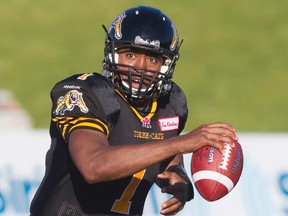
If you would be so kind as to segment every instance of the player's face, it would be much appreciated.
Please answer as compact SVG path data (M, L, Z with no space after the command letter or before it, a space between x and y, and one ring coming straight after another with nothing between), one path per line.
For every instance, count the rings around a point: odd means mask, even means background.
M122 66L118 66L118 69L125 71L129 71L139 75L132 75L131 80L132 78L132 88L134 89L138 89L140 84L141 74L145 72L145 79L143 79L142 88L143 89L147 88L148 84L152 81L149 77L153 77L155 73L151 72L154 71L160 71L162 65L164 60L158 55L157 55L153 53L141 50L127 49L122 49L118 51L118 62L120 65L122 64L131 66L131 68ZM129 80L128 76L128 72L127 74L121 74L120 76L122 80Z

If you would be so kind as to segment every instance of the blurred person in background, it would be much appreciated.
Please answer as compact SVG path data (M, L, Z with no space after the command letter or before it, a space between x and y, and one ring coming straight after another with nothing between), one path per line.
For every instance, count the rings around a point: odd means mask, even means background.
M191 200L194 194L191 182L185 171L183 161L183 154L193 152L203 146L209 145L223 152L223 143L229 143L233 146L233 141L237 139L234 128L230 124L222 123L204 124L185 134L180 135L184 128L188 115L187 104L185 95L179 86L171 80L179 55L180 43L176 28L170 18L156 8L145 6L138 6L126 10L115 18L108 30L103 26L107 34L105 42L103 69L102 73L77 74L57 83L51 91L52 107L52 116L50 130L52 143L46 157L46 172L41 184L32 201L30 212L32 216L99 215L142 215L146 197L151 187L155 182L160 188L162 192L172 194L161 206L160 214L167 215L175 214L183 208L186 202Z

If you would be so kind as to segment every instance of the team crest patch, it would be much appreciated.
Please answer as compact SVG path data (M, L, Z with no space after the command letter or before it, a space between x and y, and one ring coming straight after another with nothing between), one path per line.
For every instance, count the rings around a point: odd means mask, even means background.
M158 124L161 132L167 131L178 130L179 128L179 116L175 116L173 117L163 118L159 118L158 120Z
M85 103L83 99L82 93L81 93L76 90L70 90L65 96L61 96L57 101L57 106L55 111L56 115L61 114L59 115L64 115L66 110L71 111L73 110L75 106L77 106L79 107L81 112L86 113L89 111L89 110Z

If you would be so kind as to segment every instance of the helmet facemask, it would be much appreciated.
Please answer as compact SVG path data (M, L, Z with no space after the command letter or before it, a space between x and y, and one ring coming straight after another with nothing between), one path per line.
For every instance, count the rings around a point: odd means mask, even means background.
M106 59L104 65L104 69L107 77L107 73L117 89L125 94L129 95L134 98L158 98L161 94L165 94L169 92L171 88L171 80L173 73L176 57L175 55L173 60L167 56L163 59L163 63L160 70L156 71L129 65L121 64L118 61L118 50L124 48L123 46L118 46L118 48L115 47L110 49L106 56ZM135 49L144 49L148 51L147 47L143 48L138 47ZM157 56L160 53L155 52ZM132 49L136 48L133 45ZM126 45L125 48L129 48ZM160 56L163 57L163 55Z

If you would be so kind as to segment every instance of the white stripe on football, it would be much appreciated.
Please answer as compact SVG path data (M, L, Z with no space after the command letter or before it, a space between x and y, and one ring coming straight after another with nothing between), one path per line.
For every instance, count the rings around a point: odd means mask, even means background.
M207 179L216 181L222 184L227 188L228 192L230 192L234 187L234 185L232 181L227 177L223 175L218 172L206 170L202 170L204 171L199 171L197 172L192 176L195 183L199 180Z

